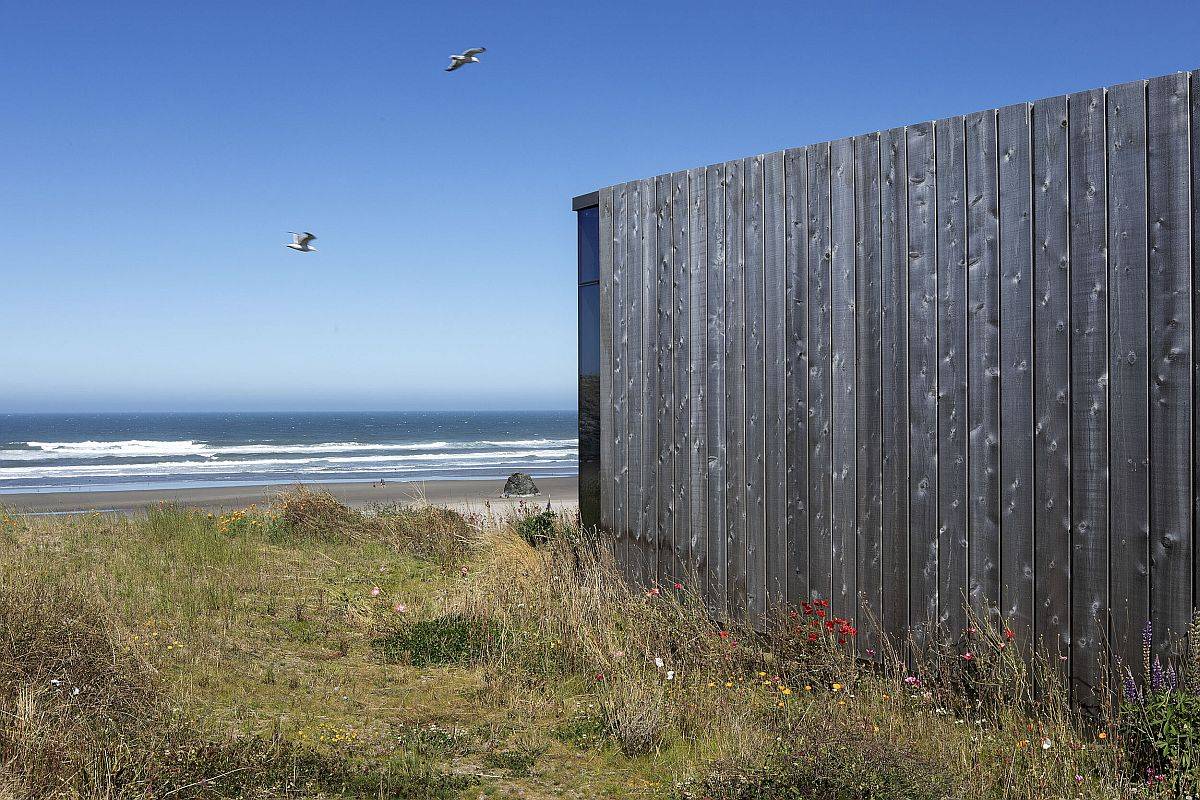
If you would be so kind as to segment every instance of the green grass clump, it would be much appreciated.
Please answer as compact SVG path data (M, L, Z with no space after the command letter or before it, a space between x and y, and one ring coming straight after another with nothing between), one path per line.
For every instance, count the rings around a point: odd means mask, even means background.
M374 650L388 663L402 663L420 667L470 663L479 659L488 642L490 632L488 626L460 614L449 614L429 619L421 620L374 639L371 644Z

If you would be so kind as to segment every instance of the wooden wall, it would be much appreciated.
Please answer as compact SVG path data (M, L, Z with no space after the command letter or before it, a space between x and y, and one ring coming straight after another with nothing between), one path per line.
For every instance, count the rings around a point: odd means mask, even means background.
M868 648L883 634L958 634L969 607L1060 653L1077 687L1097 684L1102 643L1136 663L1143 624L1153 617L1158 647L1183 628L1197 602L1196 381L1197 201L1200 173L1200 73L1181 73L647 178L601 190L602 518L630 578L642 584L684 582L702 592L715 613L750 614L809 598L829 599L836 614L856 618Z

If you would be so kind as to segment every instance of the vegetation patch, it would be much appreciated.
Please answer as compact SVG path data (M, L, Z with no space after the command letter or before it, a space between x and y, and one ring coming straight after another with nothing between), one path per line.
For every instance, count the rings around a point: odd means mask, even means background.
M442 616L418 621L401 627L372 641L372 648L388 663L400 663L420 667L470 663L479 659L493 634L488 625L459 614L448 614Z

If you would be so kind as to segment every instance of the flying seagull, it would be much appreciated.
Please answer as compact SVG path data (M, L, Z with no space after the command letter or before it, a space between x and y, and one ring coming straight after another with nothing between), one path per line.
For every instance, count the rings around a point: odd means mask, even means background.
M451 63L444 71L454 71L467 64L472 63L479 63L480 59L476 56L486 51L486 48L480 47L468 49L460 55L450 55Z
M318 237L309 232L300 233L294 232L290 232L293 237L293 241L285 246L292 249L302 252L315 252L316 248L311 247L310 243Z

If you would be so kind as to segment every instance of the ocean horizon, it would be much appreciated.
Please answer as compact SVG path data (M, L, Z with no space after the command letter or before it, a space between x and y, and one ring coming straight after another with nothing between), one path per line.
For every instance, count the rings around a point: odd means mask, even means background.
M0 414L0 493L169 489L308 483L487 479L501 480L517 470L539 477L573 476L578 473L577 417L574 411L452 411L448 412L314 412L16 413Z

